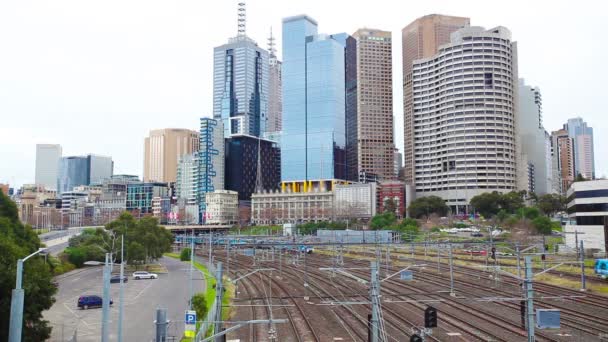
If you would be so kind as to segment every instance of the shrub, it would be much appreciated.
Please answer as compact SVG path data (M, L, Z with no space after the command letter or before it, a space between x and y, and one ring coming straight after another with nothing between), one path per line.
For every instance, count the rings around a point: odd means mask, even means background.
M189 248L185 248L181 250L180 256L180 260L183 261L190 261L191 259L191 249Z

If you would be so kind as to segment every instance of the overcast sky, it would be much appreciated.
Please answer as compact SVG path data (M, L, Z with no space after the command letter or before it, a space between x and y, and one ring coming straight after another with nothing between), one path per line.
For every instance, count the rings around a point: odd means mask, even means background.
M173 0L98 0L0 1L0 181L16 185L34 182L35 143L57 143L63 146L64 156L92 153L112 156L115 162L115 173L142 174L144 136L152 129L174 127L198 130L199 118L212 115L212 59L213 47L224 43L237 32L237 1ZM608 53L608 21L601 1L447 1L429 0L420 1L388 0L361 1L293 0L273 1L247 0L247 34L264 47L271 26L278 39L280 52L281 18L304 13L319 21L319 31L325 33L352 32L364 26L393 31L394 103L397 148L403 150L400 30L417 17L433 13L471 17L471 25L490 27L501 25L509 28L519 45L519 76L542 91L544 124L548 131L558 129L569 117L582 116L595 130L596 175L608 175L608 120L605 106Z

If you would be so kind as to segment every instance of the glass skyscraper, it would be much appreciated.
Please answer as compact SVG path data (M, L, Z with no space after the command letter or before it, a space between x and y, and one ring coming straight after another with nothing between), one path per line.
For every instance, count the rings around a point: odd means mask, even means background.
M332 179L347 179L346 148L346 59L347 43L352 41L347 34L329 35L320 35L317 31L317 21L305 15L283 18L283 132L281 144L281 181L294 181Z
M85 156L71 156L69 157L63 157L59 162L58 168L57 189L59 194L66 192L72 191L75 186L89 185L90 166L88 158Z
M266 126L268 106L269 57L267 51L259 47L256 42L243 34L230 39L228 43L214 48L214 84L213 117L217 120L222 120L224 129L224 138L237 134L242 134L256 136L260 136L264 133Z

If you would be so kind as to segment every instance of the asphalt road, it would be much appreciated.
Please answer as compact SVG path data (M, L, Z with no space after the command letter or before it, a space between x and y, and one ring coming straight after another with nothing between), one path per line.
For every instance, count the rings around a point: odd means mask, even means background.
M160 306L167 308L169 323L168 336L175 336L178 342L183 334L184 325L183 321L189 290L189 278L188 265L172 258L163 258L159 261L166 266L169 274L159 274L159 279L141 280L134 280L129 273L129 280L125 285L124 294L125 302L124 306L123 341L150 341L154 338L155 328L154 324L156 308ZM84 294L91 294L102 295L102 267L94 267L81 270L77 270L59 277L59 290L56 296L56 302L50 310L44 313L44 318L50 321L53 328L51 341L68 341L76 331L78 341L100 341L102 308L83 310L77 308L78 297ZM117 341L117 329L119 301L119 284L111 284L111 297L114 303L110 310L110 341ZM204 282L199 272L194 277L194 292L204 291ZM114 273L119 270L115 267Z

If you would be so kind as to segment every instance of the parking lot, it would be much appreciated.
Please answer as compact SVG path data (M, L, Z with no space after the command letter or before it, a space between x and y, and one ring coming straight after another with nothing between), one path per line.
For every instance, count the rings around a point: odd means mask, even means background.
M183 333L183 318L186 307L189 290L189 278L188 265L171 258L163 258L159 261L167 268L168 273L159 275L159 279L141 280L133 280L131 273L124 289L123 341L150 341L154 338L155 328L154 322L156 308L160 306L168 309L168 318L171 322L169 326L169 336L175 336L178 342ZM103 291L102 280L102 266L73 271L58 278L59 290L56 296L56 302L51 309L44 314L45 319L49 320L53 328L51 341L69 341L76 331L77 341L99 341L101 332L102 308L83 310L77 308L78 298L82 295L102 295ZM115 283L111 285L111 297L114 303L110 311L110 341L116 341L119 303L119 284ZM204 291L204 282L198 272L194 277L194 292ZM115 266L114 273L118 272L119 268Z

